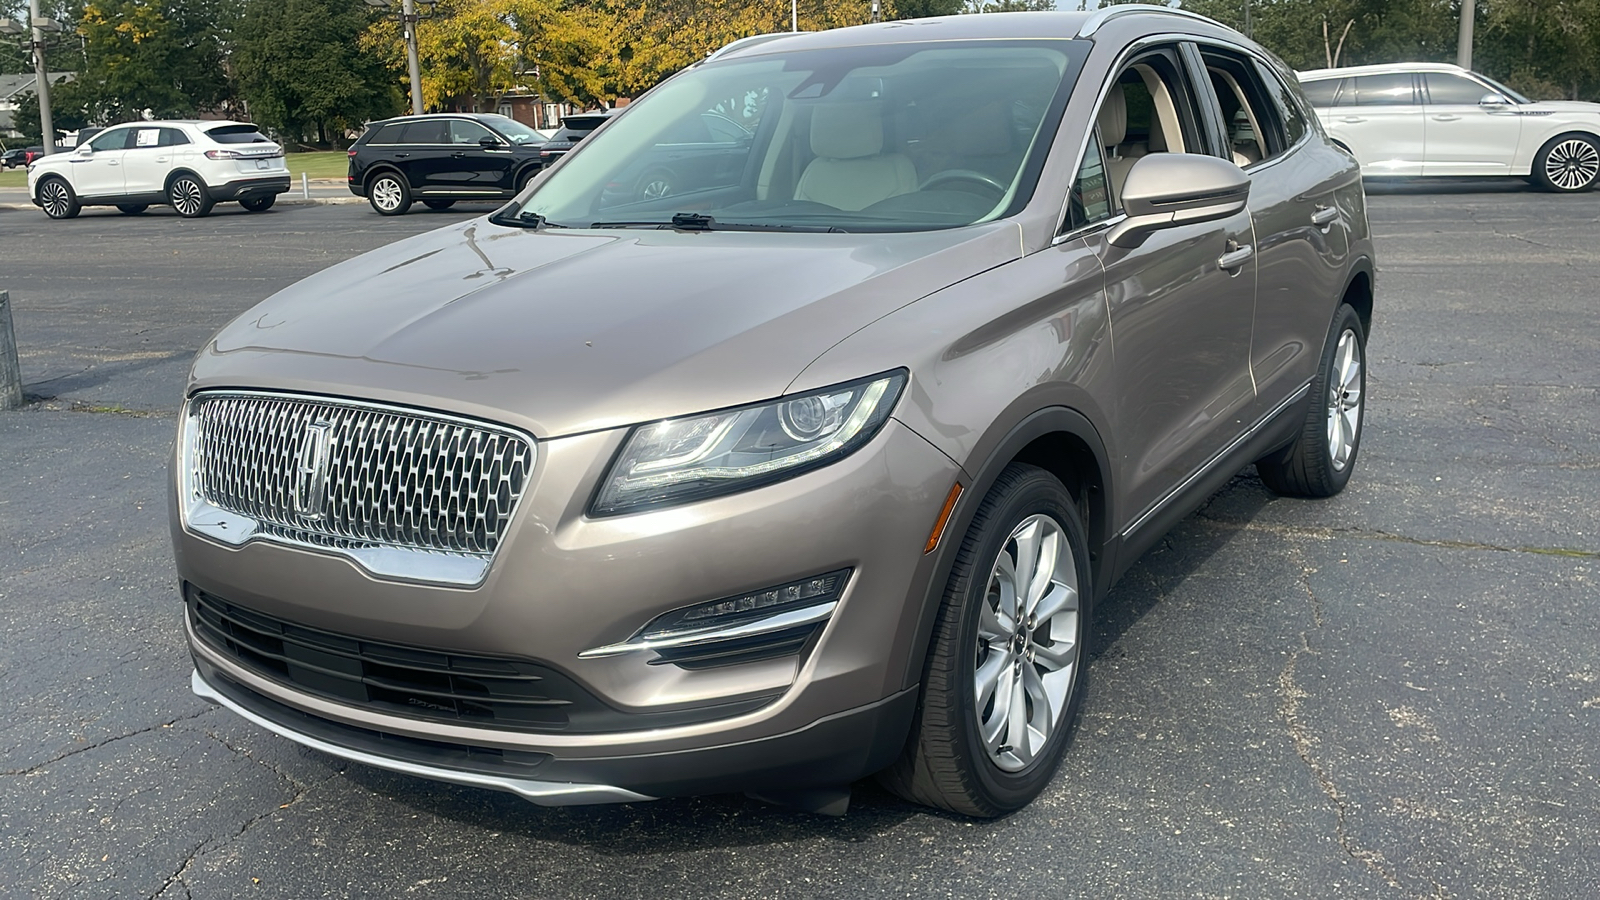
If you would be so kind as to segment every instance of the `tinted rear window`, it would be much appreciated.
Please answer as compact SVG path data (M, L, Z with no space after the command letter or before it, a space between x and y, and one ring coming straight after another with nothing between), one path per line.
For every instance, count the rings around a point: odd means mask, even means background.
M445 144L449 143L447 130L448 124L445 119L427 121L414 121L406 125L402 142L409 144Z
M382 144L386 145L402 143L402 134L406 123L390 123L379 127L375 127L368 144Z
M1360 76L1353 79L1356 94L1355 105L1361 106L1384 105L1414 105L1416 101L1414 91L1412 75L1407 73ZM1341 100L1341 105L1350 105L1347 98ZM1345 93L1349 93L1348 87Z
M1314 107L1324 108L1333 106L1341 79L1335 78L1302 82L1302 89L1305 96Z
M606 121L606 115L573 115L565 117L561 122L562 128L582 132L593 131Z
M207 136L218 143L229 144L268 143L269 139L264 136L252 125L239 124L222 126L210 129L205 132Z

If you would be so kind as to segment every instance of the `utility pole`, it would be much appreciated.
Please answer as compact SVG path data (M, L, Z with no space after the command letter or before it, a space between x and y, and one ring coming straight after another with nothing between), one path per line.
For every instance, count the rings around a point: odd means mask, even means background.
M872 0L871 7L870 22L875 23L881 22L882 18L881 8L881 4L880 0Z
M29 8L32 41L31 45L36 75L36 90L38 98L42 136L43 154L48 155L55 151L55 139L49 92L48 74L44 54L44 33L45 29L40 10L39 0L30 0Z
M416 11L414 0L402 0L402 17L404 37L407 51L413 113L419 115L423 113L423 103L420 76L420 66L416 30L419 17Z
M797 32L797 0L791 0L791 32Z
M1475 5L1474 0L1462 0L1461 5L1458 44L1458 55L1457 64L1465 69L1471 69L1472 65L1473 35L1475 12Z

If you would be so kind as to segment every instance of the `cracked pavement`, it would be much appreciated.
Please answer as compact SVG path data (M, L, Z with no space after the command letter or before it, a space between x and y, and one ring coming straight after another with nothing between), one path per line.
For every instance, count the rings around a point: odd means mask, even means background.
M730 795L603 808L544 810L512 797L409 778L308 752L192 696L167 537L163 481L186 360L216 327L277 287L364 250L462 217L457 211L381 219L360 206L309 206L191 221L158 212L132 219L95 211L67 223L0 208L0 288L12 292L30 408L0 417L0 895L37 897L434 897L753 896L1589 898L1600 896L1600 396L1600 194L1558 198L1505 186L1374 188L1371 213L1381 255L1366 434L1355 480L1341 497L1315 504L1272 497L1248 469L1144 558L1098 608L1083 716L1057 779L1035 806L998 822L971 822L911 807L864 783L844 819L814 818Z

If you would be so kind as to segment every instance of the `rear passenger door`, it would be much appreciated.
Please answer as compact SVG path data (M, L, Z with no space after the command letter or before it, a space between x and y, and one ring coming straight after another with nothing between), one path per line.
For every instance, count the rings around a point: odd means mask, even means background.
M413 189L435 186L436 173L448 158L452 150L449 140L447 119L442 118L425 118L406 123L399 146L394 147L391 154L393 165L401 171Z
M176 127L135 127L133 142L124 153L125 193L132 195L155 195L164 192L166 179L173 167L173 147L188 143L187 137Z
M1349 148L1361 163L1363 174L1373 176L1417 176L1423 174L1425 139L1424 115L1414 77L1410 72L1356 76L1345 79L1324 119L1330 137Z
M1258 393L1251 421L1265 415L1294 394L1314 373L1341 279L1348 246L1344 223L1349 212L1341 208L1338 192L1356 180L1347 158L1325 143L1308 121L1309 115L1286 83L1287 76L1243 49L1201 45L1199 55L1212 91L1210 112L1224 127L1228 154L1251 178L1249 205L1255 236L1257 279L1250 357Z

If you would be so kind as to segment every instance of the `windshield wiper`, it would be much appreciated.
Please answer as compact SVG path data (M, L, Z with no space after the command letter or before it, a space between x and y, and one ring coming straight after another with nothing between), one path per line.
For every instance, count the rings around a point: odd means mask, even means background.
M685 231L733 231L746 232L779 231L824 233L845 233L845 229L834 226L779 223L742 223L718 222L712 216L693 213L677 213L672 216L670 221L600 221L591 223L590 228L638 228L673 229Z
M548 221L542 214L526 210L523 210L515 215L497 214L490 217L490 221L497 224L513 227L529 228L537 230L543 228L563 228L568 227Z

